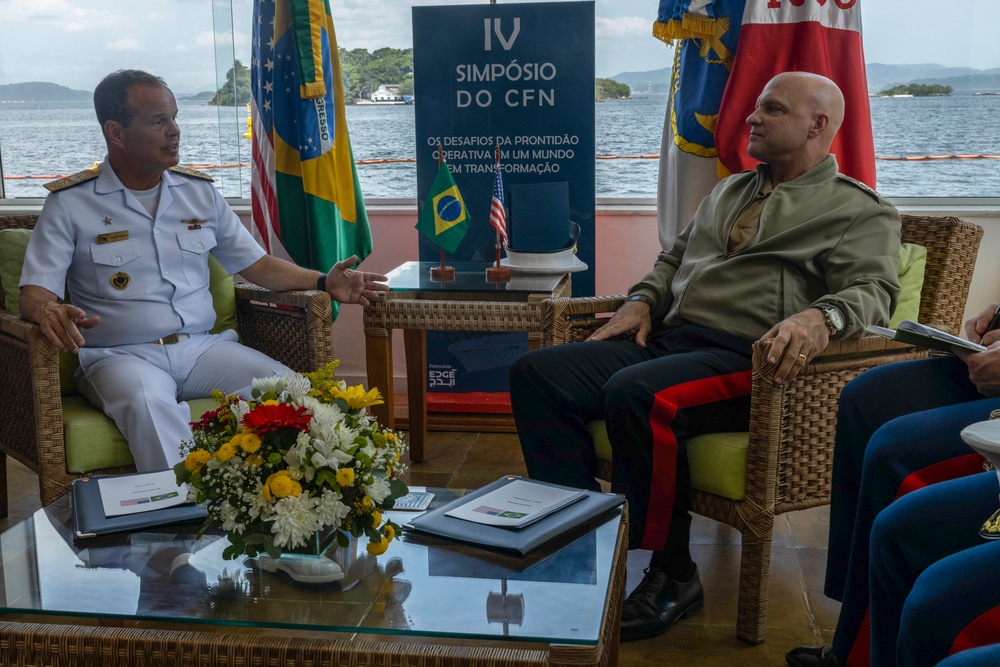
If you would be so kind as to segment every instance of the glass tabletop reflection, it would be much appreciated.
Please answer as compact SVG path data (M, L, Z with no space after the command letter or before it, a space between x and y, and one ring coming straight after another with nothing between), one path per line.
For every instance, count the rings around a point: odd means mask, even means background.
M453 280L434 280L431 275L431 268L439 266L440 262L426 262L408 261L387 273L389 288L394 291L490 293L503 292L528 294L553 292L567 273L549 273L535 274L513 273L509 281L501 283L492 283L487 280L486 270L491 264L480 262L451 262L447 264L455 269L455 275Z
M392 542L387 553L375 558L355 544L336 555L346 571L343 581L319 585L297 583L281 572L263 572L253 559L224 560L220 555L228 542L221 534L196 537L199 524L187 524L122 535L74 540L68 495L0 534L0 598L4 612L260 627L482 639L506 638L551 643L596 644L610 580L621 510L608 514L584 530L564 538L523 559L407 533ZM432 509L462 493L451 489L428 489L436 493ZM390 512L391 519L403 525L414 512Z

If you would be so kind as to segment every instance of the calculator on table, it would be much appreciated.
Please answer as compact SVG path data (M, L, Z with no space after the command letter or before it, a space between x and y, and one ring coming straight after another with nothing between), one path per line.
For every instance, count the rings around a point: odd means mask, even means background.
M411 491L406 495L396 499L392 510L413 511L421 511L426 510L434 497L434 493L417 491Z

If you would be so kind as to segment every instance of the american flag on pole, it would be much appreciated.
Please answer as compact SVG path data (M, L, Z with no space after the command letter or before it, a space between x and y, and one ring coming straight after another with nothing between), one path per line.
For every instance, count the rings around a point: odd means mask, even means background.
M506 222L507 218L504 206L504 192L500 164L499 147L497 151L495 180L491 202L490 217L490 223L497 231L501 239L504 247L508 247L508 239Z
M345 107L338 49L328 0L261 0L255 1L251 66L252 118L252 210L254 235L269 253L289 257L301 265L326 272L333 264L356 254L361 260L372 252L372 239L347 130Z

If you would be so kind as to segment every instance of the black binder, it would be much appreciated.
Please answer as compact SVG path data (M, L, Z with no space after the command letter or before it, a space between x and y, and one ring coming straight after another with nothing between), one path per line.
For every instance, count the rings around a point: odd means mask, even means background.
M98 482L102 475L89 478L76 479L72 482L71 495L75 538L84 538L116 533L127 532L157 526L189 522L203 522L208 512L203 506L192 503L188 503L150 511L109 517L105 515Z
M571 504L525 527L518 529L481 524L449 516L445 514L456 507L461 506L511 482L522 478L515 476L504 476L498 480L436 509L414 518L402 526L404 530L457 541L523 557L547 543L624 503L624 497L620 494L607 494L589 490L586 498ZM569 487L533 480L525 480L532 483L565 489Z

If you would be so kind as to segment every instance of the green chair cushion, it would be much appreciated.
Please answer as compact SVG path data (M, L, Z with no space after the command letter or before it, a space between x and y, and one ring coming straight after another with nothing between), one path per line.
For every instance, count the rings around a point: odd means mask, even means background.
M889 322L890 328L895 328L901 320L919 321L920 298L926 269L927 251L924 246L913 244L902 244L900 250L898 275L901 291L896 308Z
M31 235L31 229L8 229L0 231L0 283L6 296L4 306L10 313L19 314L19 285L25 252ZM209 287L217 317L211 332L216 333L229 329L236 329L236 302L233 279L216 259L210 255L208 260L210 272L210 283ZM61 394L65 396L79 394L74 375L79 364L76 355L60 353L59 359L60 383Z
M18 303L20 290L19 284L24 255L32 230L24 229L5 229L0 232L0 282L5 293L5 309L13 313L19 313Z
M745 432L705 434L691 438L687 441L688 460L691 486L696 489L738 501L744 499L745 491L747 450L749 433ZM588 429L594 440L595 450L598 460L611 462L611 447L607 435L605 422L601 420L588 423Z
M92 407L82 395L63 396L63 422L67 467L69 473L82 474L101 469L129 466L133 464L133 459L127 443L114 422L101 411ZM204 412L215 409L217 404L210 398L188 400L192 421L199 419Z
M693 488L737 501L743 500L745 493L747 449L749 433L745 432L708 433L687 440L687 450L691 484ZM899 278L901 294L889 325L894 328L902 319L918 321L921 294L926 264L927 248L914 244L902 244L899 255ZM598 460L611 462L611 449L604 420L588 423L588 429L592 435Z

